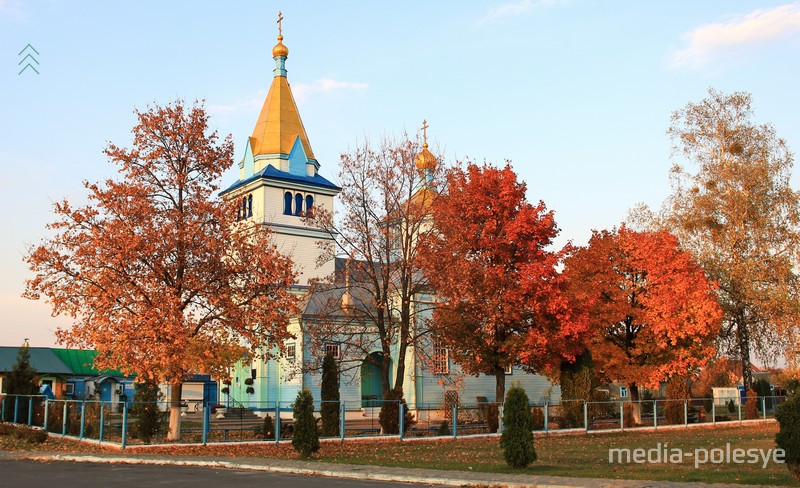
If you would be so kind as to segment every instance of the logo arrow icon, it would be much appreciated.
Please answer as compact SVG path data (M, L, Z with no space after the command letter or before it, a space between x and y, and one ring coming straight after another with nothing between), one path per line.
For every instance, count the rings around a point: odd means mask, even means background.
M32 53L39 55L40 53L29 43L17 54L21 57L27 50L27 53L21 60L18 64L18 66L23 65L21 64L26 63L23 67L18 73L19 76L29 68L37 74L41 74L32 63L38 65L40 64L36 58L34 57Z

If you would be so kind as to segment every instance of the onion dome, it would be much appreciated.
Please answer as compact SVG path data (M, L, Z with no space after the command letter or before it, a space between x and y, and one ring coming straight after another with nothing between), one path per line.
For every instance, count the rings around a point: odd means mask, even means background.
M416 169L424 171L429 171L435 169L437 161L433 154L429 151L427 141L427 128L429 127L426 120L424 120L422 128L423 132L423 149L416 159Z
M273 57L284 56L282 57L287 57L289 52L288 48L282 43L283 39L282 35L277 36L278 43L273 48L272 53Z

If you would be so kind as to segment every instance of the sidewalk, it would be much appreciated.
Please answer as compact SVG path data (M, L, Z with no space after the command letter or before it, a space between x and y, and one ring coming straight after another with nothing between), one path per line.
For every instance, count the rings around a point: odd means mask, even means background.
M753 485L687 483L659 481L645 481L558 477L527 474L509 474L387 467L328 463L315 461L290 460L242 457L238 458L203 456L164 456L141 454L71 454L4 452L0 451L0 458L13 459L28 459L46 462L57 461L80 462L172 465L253 470L276 473L334 477L338 478L450 486L495 487L521 488L526 487L589 487L594 488L617 487L640 487L669 488L690 486L694 488L707 488L740 487Z

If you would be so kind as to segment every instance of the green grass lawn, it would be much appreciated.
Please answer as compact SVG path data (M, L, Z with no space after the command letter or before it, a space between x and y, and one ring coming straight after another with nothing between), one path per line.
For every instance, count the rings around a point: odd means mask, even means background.
M760 464L705 464L695 469L694 458L684 457L684 464L609 464L609 448L651 449L656 447L657 443L693 453L696 448L724 448L730 442L731 449L744 448L775 449L774 439L777 428L776 424L761 424L755 426L708 429L686 429L566 436L554 436L536 439L535 446L539 460L524 471L515 471L505 464L498 440L462 440L458 442L389 444L385 445L348 445L324 448L319 461L408 467L445 469L581 477L758 484L796 485L785 465L769 462L766 470Z

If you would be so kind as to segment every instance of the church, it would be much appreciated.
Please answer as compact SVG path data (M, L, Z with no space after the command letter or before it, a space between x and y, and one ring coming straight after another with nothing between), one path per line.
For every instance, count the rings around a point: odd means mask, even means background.
M251 136L245 142L244 156L239 164L239 178L220 194L223 199L236 202L241 219L251 219L270 228L279 251L293 258L299 276L294 291L302 297L300 315L292 318L289 330L296 338L287 342L283 354L273 359L254 358L238 364L230 373L230 380L220 385L220 402L228 406L242 406L256 410L273 410L277 404L286 409L302 388L311 391L318 406L322 374L302 366L313 362L313 351L304 333L319 316L320 297L314 294L328 293L324 301L331 301L330 291L320 291L309 285L310 281L343 274L347 265L344 259L336 258L322 264L318 263L321 246L333 243L331 234L313 226L303 215L320 206L333 212L335 199L341 188L319 174L320 162L316 159L288 82L286 64L289 52L279 28L278 42L272 50L275 67L272 82ZM466 376L449 359L446 351L440 351L434 365L419 360L413 344L405 360L404 397L412 412L440 411L447 401L471 406L480 401L493 400L495 395L495 377L490 375ZM377 416L382 393L378 367L362 358L347 358L363 362L362 366L340 377L340 397L349 415ZM532 403L559 402L561 390L542 376L528 373L519 368L508 368L506 386L516 383L523 385ZM418 296L415 305L427 304L416 317L420 322L429 317L434 296ZM427 150L416 165L422 171L436 160ZM345 308L349 295L341 290L333 298ZM332 342L324 348L336 356L340 353L336 343Z

